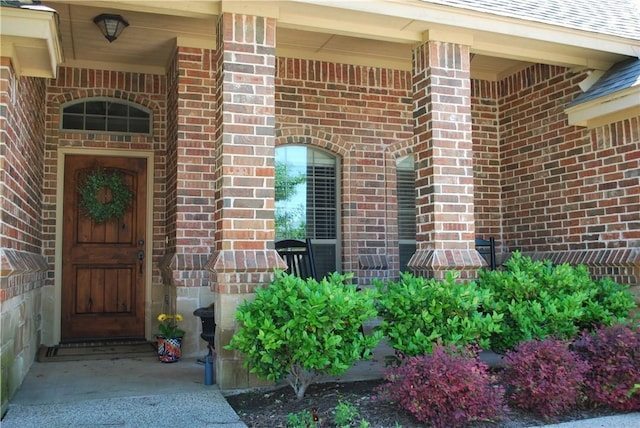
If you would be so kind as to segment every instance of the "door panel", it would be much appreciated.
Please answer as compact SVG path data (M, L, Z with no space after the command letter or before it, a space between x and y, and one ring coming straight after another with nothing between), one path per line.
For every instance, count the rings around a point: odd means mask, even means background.
M146 239L145 232L147 190L146 179L146 159L137 158L68 155L65 157L63 223L62 317L62 341L128 338L144 338L144 318L145 277L144 260L139 259L140 252L144 252ZM111 219L99 224L92 220L79 205L80 199L79 189L88 175L96 169L102 169L108 174L118 172L133 194L133 200L121 219ZM101 189L97 197L104 202L109 202L109 189Z

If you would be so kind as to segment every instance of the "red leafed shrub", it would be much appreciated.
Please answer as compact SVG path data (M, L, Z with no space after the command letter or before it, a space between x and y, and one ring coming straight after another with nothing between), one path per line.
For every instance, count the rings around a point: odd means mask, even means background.
M547 419L552 419L576 407L581 402L584 376L590 366L576 354L568 349L569 343L555 339L547 339L542 341L534 340L520 343L514 350L507 353L505 357L506 365L503 374L505 382L509 391L508 396L512 405L519 408L530 411Z
M634 385L640 383L640 325L633 325L617 324L613 326L598 328L592 333L583 333L573 344L574 351L588 362L591 368L585 379L587 398L595 405L606 405L618 410L629 411L635 411L640 410L640 392L635 391Z
M419 420L435 427L462 427L473 421L499 419L504 411L504 390L495 384L493 377L489 374L487 365L479 361L476 354L469 350L464 355L453 347L438 346L433 347L433 354L428 355L403 358L398 366L387 369L384 373L385 384L381 386L379 398L391 401L412 414Z

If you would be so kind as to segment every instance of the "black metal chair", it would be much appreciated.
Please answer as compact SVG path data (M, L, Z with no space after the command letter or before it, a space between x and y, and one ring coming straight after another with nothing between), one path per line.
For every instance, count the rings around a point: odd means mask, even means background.
M311 244L311 240L307 238L306 240L285 239L275 242L275 248L286 263L288 267L286 271L288 273L305 279L309 278L313 278L317 280L315 261Z
M496 259L495 240L492 236L488 239L475 238L475 247L478 252L487 262L491 270L496 270Z

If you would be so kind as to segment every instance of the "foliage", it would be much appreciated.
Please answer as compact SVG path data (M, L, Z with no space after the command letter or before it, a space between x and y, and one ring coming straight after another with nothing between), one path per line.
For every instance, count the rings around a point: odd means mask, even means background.
M334 423L337 428L349 428L353 427L362 428L368 428L370 425L366 420L362 419L356 407L347 401L339 400L334 410ZM311 428L324 426L323 420L318 416L317 408L312 407L311 411L304 409L295 413L291 413L287 415L287 428Z
M316 427L318 419L315 413L312 414L309 410L305 409L295 413L291 413L287 415L287 428L305 428Z
M285 210L277 210L275 214L275 231L277 239L297 239L304 240L306 236L306 222L304 221L305 209L303 205L300 205L296 207L289 207Z
M379 281L374 282L381 295L377 306L382 319L379 329L388 338L390 346L406 355L413 356L432 352L433 347L436 342L446 345L464 346L477 343L482 347L488 347L490 335L501 333L502 315L495 313L481 313L479 310L490 297L490 291L479 288L475 283L460 284L456 282L456 273L448 272L445 281L416 277L409 273L402 273L399 281L383 283Z
M371 425L366 420L362 419L356 407L347 401L340 400L334 410L334 422L337 428L348 428L353 427L366 428Z
M434 346L432 355L406 357L399 366L387 369L384 373L385 384L380 388L380 398L392 401L415 416L420 421L435 427L454 427L463 426L475 421L499 419L504 409L503 401L504 391L501 387L495 386L493 377L489 374L487 365L479 361L470 350L460 350L454 347Z
M544 418L554 418L575 408L582 400L582 389L584 376L590 366L571 351L567 342L554 339L547 339L542 341L535 340L524 342L518 345L515 350L508 352L505 357L506 366L503 373L505 382L513 390L509 394L510 401L517 407L538 414Z
M640 378L640 326L636 324L624 324L620 323L613 326L601 327L591 333L585 332L573 343L573 350L590 364L591 369L586 375L586 395L593 404L610 406L615 409L627 411L640 411L640 394L634 393L638 388L638 382Z
M156 318L159 322L159 330L160 332L158 336L168 339L174 338L183 337L186 331L179 329L177 323L183 320L182 314L161 314Z
M621 322L630 317L631 311L636 307L634 294L629 290L629 286L621 285L609 278L604 278L594 282L590 297L585 306L585 313L580 324L580 328L592 330L597 327L602 326L610 326Z
M288 200L295 194L295 187L299 184L304 184L307 180L305 174L301 173L294 174L290 170L296 169L295 168L285 163L280 162L276 162L275 167L275 201Z
M294 390L298 399L303 397L307 387L321 374L341 375L356 361L370 358L372 350L382 337L377 331L372 335L362 335L361 324L377 315L374 302L375 290L369 288L359 291L347 281L354 275L330 274L320 282L311 278L303 279L277 270L275 278L268 287L257 290L254 301L241 304L234 317L242 324L225 349L241 351L246 354L245 366L250 367L251 372L269 380L278 381L285 377Z
M288 204L285 209L278 209L280 202L289 201L296 195L296 186L306 183L307 178L305 173L295 173L295 167L283 162L276 161L275 168L275 199L276 203L275 224L276 237L279 239L304 239L306 236L305 206L302 204L295 206Z
M98 223L102 223L108 220L121 218L131 203L133 195L130 189L123 180L120 174L115 171L110 175L102 170L97 170L90 173L79 190L80 196L80 200L79 204L85 211L88 217ZM99 193L104 189L110 192L110 201L105 202L98 199Z
M581 328L592 328L596 325L610 325L628 317L630 309L635 306L633 296L628 290L628 286L622 286L608 279L597 281L592 280L585 266L572 267L568 263L555 266L548 260L536 262L516 251L512 256L504 265L506 269L501 271L480 270L478 283L479 287L489 291L493 300L485 302L482 310L487 314L498 313L504 315L504 323L501 331L496 331L491 338L491 348L500 351L512 349L519 343L529 340L553 337L570 340L576 337Z

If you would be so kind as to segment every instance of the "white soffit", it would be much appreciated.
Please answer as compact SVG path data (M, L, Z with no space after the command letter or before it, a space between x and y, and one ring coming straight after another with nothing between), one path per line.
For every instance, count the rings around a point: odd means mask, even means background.
M411 69L412 48L427 40L468 44L474 57L471 77L497 81L509 73L534 62L580 69L606 70L629 55L634 43L628 39L495 15L487 13L423 2L419 0L301 0L279 1L209 0L195 1L159 0L154 1L134 0L89 1L85 0L45 0L48 5L59 9L66 66L82 65L109 68L113 66L131 71L137 69L158 73L163 73L177 42L181 46L205 47L214 46L217 15L224 12L260 14L277 19L277 33L276 55L281 56L407 70ZM132 24L112 46L99 37L91 20L97 13L120 13Z
M562 45L578 48L593 49L594 43L601 50L621 55L632 56L637 53L637 41L623 39L619 37L593 33L547 24L529 21L525 22L519 19L419 1L392 0L296 0L291 3L299 3L336 8L334 14L336 25L351 11L380 15L390 22L397 18L409 20L402 29L396 28L397 32L409 35L416 31L423 31L435 25L489 33L493 35L503 35L557 44L559 40Z
M0 16L0 31L2 56L7 56L11 58L15 71L20 76L53 78L57 73L57 67L63 60L62 49L59 40L57 18L55 12L51 11L22 9L18 8L3 7Z

